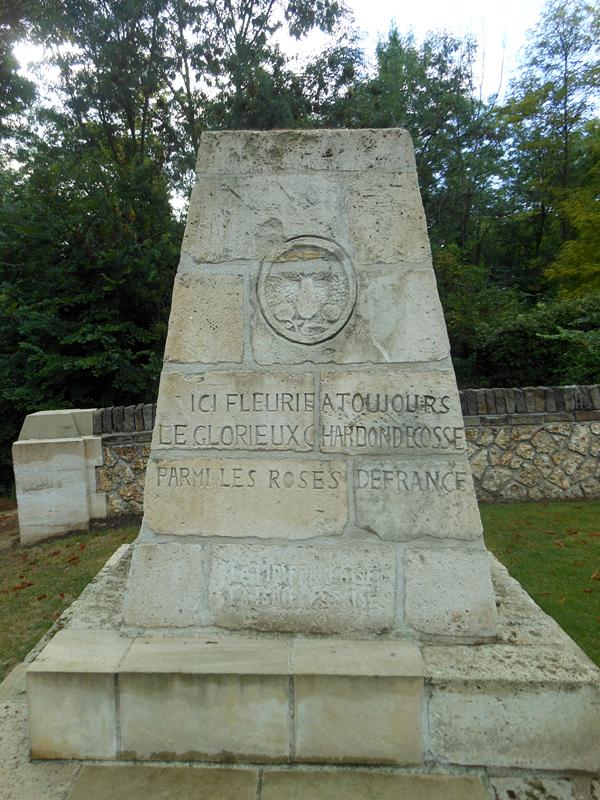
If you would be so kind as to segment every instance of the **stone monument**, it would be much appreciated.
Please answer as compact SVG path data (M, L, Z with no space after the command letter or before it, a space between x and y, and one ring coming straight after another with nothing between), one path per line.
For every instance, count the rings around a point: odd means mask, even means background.
M463 424L444 320L438 297L410 138L403 130L204 133L175 287L151 453L146 475L144 520L128 566L128 548L115 555L27 671L31 753L38 758L254 763L257 798L322 800L340 779L364 800L380 791L358 789L365 775L319 772L317 765L408 766L437 775L390 774L389 797L417 796L416 788L397 788L397 780L420 783L419 797L484 800L483 770L595 771L600 761L600 682L597 669L496 563L492 577L468 464ZM278 767L312 763L308 773Z
M488 561L468 463L460 404L434 275L411 142L405 130L361 131L204 133L175 287L151 453L146 480L144 521L134 552L125 605L125 624L144 627L206 627L304 633L444 637L478 640L494 635L496 613Z

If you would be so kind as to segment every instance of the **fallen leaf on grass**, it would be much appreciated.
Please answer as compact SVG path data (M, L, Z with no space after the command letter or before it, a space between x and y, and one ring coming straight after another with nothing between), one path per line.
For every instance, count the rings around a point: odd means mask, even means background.
M599 570L595 570L590 577L594 580L600 580L600 572Z
M58 549L54 551L52 551L49 555L49 556L53 556L57 555L61 553L61 551L62 550Z
M586 588L582 590L585 593L592 593L593 589L591 588Z
M36 600L40 601L46 599L47 597L47 595L45 594L43 594L36 597Z
M82 550L83 550L87 547L86 546L84 543L80 543L79 545L79 549Z
M66 560L66 563L72 564L76 564L80 562L80 557L75 555L73 555Z
M65 598L65 594L64 592L60 592L58 596L59 596L60 599L64 600Z
M561 541L557 541L556 543L555 541L555 546L560 548L564 548L564 543Z
M20 584L17 584L12 587L12 591L17 591L22 590L31 586L34 585L33 582L23 580Z

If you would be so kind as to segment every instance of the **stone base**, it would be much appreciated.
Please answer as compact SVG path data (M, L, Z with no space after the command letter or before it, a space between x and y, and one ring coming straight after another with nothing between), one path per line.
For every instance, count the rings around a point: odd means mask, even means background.
M426 644L380 637L370 640L226 635L223 631L193 636L123 636L118 628L128 564L125 549L111 561L71 610L61 630L29 666L27 677L31 745L33 757L152 761L245 762L269 764L346 764L448 771L540 770L553 774L566 771L594 774L600 767L600 672L550 618L546 616L496 562L493 569L501 629L496 643L477 646Z
M423 665L417 648L410 643L309 640L270 640L147 638L125 639L110 631L59 631L28 671L27 680L32 756L36 758L83 758L100 759L298 763L418 764L423 761Z
M398 638L414 638L474 643L494 638L497 616L487 551L480 542L464 542L446 546L360 540L330 543L199 543L145 542L146 525L133 547L132 564L124 600L124 622L133 630L188 629L187 633L210 629L266 632L272 634L324 634L356 639L385 634Z

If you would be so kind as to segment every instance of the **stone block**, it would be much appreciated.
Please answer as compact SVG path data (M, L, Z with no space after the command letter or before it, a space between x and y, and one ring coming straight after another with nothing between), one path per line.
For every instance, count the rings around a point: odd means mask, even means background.
M426 463L415 457L392 461L356 460L354 467L354 494L357 525L389 541L404 541L427 536L443 539L478 539L483 534L467 457L463 455L454 458L446 457L428 458Z
M489 796L480 778L476 776L385 774L373 772L349 771L303 771L288 770L279 772L271 771L265 772L261 800L488 800Z
M203 264L251 262L254 270L273 248L285 241L309 234L335 241L347 251L349 247L347 228L340 225L339 212L340 204L344 202L339 181L327 175L293 175L285 174L275 175L200 177L191 198L181 254L192 257L191 269L196 264Z
M488 683L480 680L464 686L459 685L434 687L430 701L429 722L431 735L430 746L434 756L456 764L548 770L571 770L592 771L598 768L600 752L600 699L598 685L560 686L537 685L532 681L526 682Z
M103 432L103 425L104 409L100 408L101 409L95 409L93 413L93 435L101 435Z
M295 735L295 749L293 760L300 762L323 763L388 764L417 764L422 762L424 749L422 725L423 680L419 678L379 677L327 675L304 675L294 677L295 713L294 717Z
M364 170L390 172L415 171L415 159L411 141L407 131L399 129L380 130L351 130L304 131L282 130L266 133L257 131L213 132L206 131L202 133L202 146L199 151L197 165L197 175L210 175L277 174L281 172L301 173L326 172L360 172Z
M495 412L493 413L500 414L504 414L509 410L506 408L505 395L505 389L494 389Z
M508 388L503 390L505 407L507 413L512 414L515 412L516 408L515 391L512 389Z
M172 637L146 636L133 638L131 646L120 663L120 672L130 674L172 674L241 676L263 675L287 675L289 670L291 642L286 639L262 639L220 638L206 635L198 637L184 636ZM421 663L421 675L424 670Z
M382 640L306 639L295 638L291 641L290 670L294 675L335 675L373 677L422 677L424 673L424 666L419 647L413 642L404 639Z
M117 756L117 730L115 684L114 674L130 642L109 631L60 631L50 642L29 668L27 674L27 687L29 730L32 757L44 759L79 758L109 759Z
M219 675L123 673L119 675L121 750L121 758L141 760L285 762L289 761L289 708L287 675Z
M489 555L484 549L444 548L432 549L407 547L404 558L406 591L405 600L406 622L419 633L432 636L444 635L468 638L490 637L494 633L496 622L496 610L489 569Z
M536 406L535 387L526 387L524 390L526 412L530 414L536 413Z
M516 413L521 414L527 413L527 407L524 390L519 388L514 388L515 402L515 409Z
M311 374L292 374L280 371L272 371L263 373L238 371L234 372L209 371L191 375L176 373L165 373L162 377L153 444L154 451L175 447L179 450L267 450L308 451L313 449L315 437L315 408L318 403L315 393L314 378Z
M200 275L180 274L175 281L164 360L185 363L241 362L243 358L243 303L244 283L242 275L226 275L210 274Z
M12 450L18 508L20 537L22 543L28 544L45 539L57 534L74 530L87 530L90 518L90 509L88 503L88 480L85 443L83 438L66 439L20 440L14 443ZM90 491L95 491L95 476Z
M496 400L495 393L493 389L484 389L483 392L484 392L486 411L487 414L495 415L497 413L496 404Z
M380 544L323 546L213 545L210 578L210 605L217 625L234 629L247 628L275 631L302 631L314 633L346 633L356 631L381 631L391 629L394 623L396 570L393 547Z
M108 674L64 673L60 674L42 673L28 674L27 687L30 742L32 757L42 759L71 759L75 758L108 759L116 758L117 752L114 676Z
M418 185L415 174L407 172L398 174L391 183L389 174L370 173L343 175L339 177L343 206L343 214L347 221L352 250L358 264L391 264L426 261L432 257L426 229L426 223Z
M140 403L135 406L135 431L140 432L145 430L143 415L143 410L144 404Z
M358 269L359 290L355 308L342 332L324 342L315 344L309 348L278 336L266 322L261 311L257 308L252 319L251 328L253 354L258 364L327 363L379 363L438 361L449 355L449 348L443 315L434 278L430 270L402 268L398 265Z
M104 434L112 433L114 428L113 427L112 407L107 407L101 410L103 413L102 430Z
M208 556L203 545L184 545L176 543L138 543L134 549L124 604L124 620L126 624L148 627L181 627L208 624L210 620L207 592L208 576Z
M131 405L124 408L124 431L129 432L133 432L136 430L135 421L135 405Z
M548 410L546 406L546 401L547 389L544 387L536 387L534 391L534 395L535 413L543 413Z
M338 460L319 461L306 459L214 458L169 458L151 457L147 465L145 498L146 522L153 531L160 534L230 537L272 538L292 540L342 534L348 514L346 466Z
M254 769L200 769L188 767L132 766L110 766L84 766L77 778L69 796L69 800L116 800L121 797L130 800L186 800L190 798L197 800L256 800L258 771Z
M95 409L74 409L70 410L58 410L40 411L27 415L23 423L19 436L19 440L34 440L78 438L84 436L90 436L94 434L94 415Z
M480 412L479 411L479 406L476 392L473 390L464 390L467 397L468 407L468 416L478 416Z
M320 428L322 452L345 452L354 454L401 453L425 453L430 454L463 452L466 446L458 393L453 373L439 370L413 371L389 368L384 370L323 371L321 377L321 403Z
M143 414L144 430L148 431L153 429L154 423L154 419L155 407L151 404L144 404L143 409Z
M114 431L120 433L125 431L125 421L124 406L114 406L113 409L113 427Z

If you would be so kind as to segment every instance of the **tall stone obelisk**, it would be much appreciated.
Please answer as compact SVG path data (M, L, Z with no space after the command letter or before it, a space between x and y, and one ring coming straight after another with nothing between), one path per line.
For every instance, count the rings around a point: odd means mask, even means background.
M468 463L462 416L443 315L438 296L410 138L404 130L204 133L174 293L152 448L146 476L144 525L135 545L125 604L125 624L132 627L198 629L210 627L288 632L461 638L469 642L494 635L496 614L488 560Z

